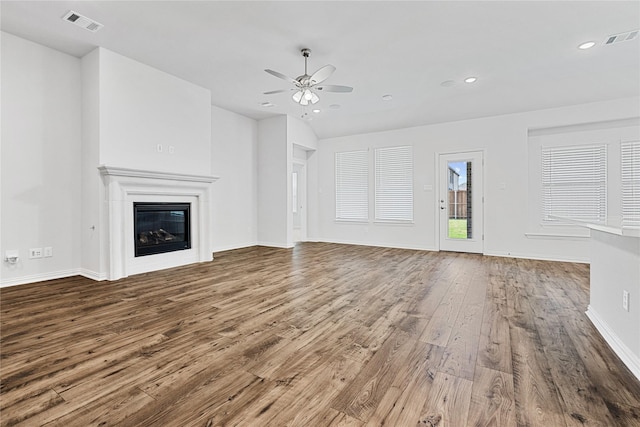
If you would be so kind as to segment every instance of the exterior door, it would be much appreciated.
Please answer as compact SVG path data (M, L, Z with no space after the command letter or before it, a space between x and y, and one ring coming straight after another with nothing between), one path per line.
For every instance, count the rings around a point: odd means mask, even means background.
M483 159L482 152L460 152L462 153L444 154L439 155L439 175L440 179L439 200L439 235L440 250L475 253L483 253Z

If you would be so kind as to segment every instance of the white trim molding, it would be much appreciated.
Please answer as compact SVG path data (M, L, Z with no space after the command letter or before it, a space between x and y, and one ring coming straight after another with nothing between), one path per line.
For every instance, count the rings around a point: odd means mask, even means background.
M614 352L627 367L638 380L640 380L640 357L632 352L618 336L597 313L589 304L587 311L585 313L595 327Z
M70 269L68 270L63 270L26 276L18 277L4 280L0 281L0 288L5 287L28 284L38 282L47 281L64 278L80 275L82 275L79 269Z
M212 260L210 231L211 215L211 184L217 180L217 176L192 175L103 166L99 168L105 188L105 224L101 224L106 232L107 280L117 280L130 275ZM191 204L191 219L192 249L136 258L134 254L133 240L124 236L133 236L133 202L183 202Z
M142 178L153 179L170 180L190 182L213 183L220 178L217 176L184 174L165 172L152 171L136 169L115 167L102 165L98 167L101 175L118 176L132 178Z

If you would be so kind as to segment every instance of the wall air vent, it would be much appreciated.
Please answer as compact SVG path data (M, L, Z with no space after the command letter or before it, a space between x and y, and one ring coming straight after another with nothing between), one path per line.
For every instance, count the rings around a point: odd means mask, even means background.
M639 29L619 34L608 36L604 44L607 45L615 44L626 41L629 41L637 38L639 34Z
M95 33L96 32L103 27L103 25L74 11L70 11L64 15L62 19L72 23L91 32Z

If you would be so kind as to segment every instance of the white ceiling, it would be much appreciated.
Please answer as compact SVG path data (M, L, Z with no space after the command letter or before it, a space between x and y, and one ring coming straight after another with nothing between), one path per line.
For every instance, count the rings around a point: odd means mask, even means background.
M304 108L291 101L289 93L262 95L264 91L287 88L287 83L262 71L267 67L293 77L304 73L300 48L312 48L309 68L311 72L330 62L338 69L325 83L354 86L353 93L321 93L320 110L309 123L320 138L421 125L640 95L640 39L607 46L603 43L609 35L640 28L640 2L636 1L471 1L269 2L163 1L1 1L1 30L79 57L100 46L210 89L214 105L257 119L283 113L301 117ZM60 19L70 9L104 24L104 28L93 34ZM576 46L586 40L598 41L598 46L582 52ZM461 82L467 76L479 77L474 85ZM259 105L267 100L277 105L268 109ZM456 81L453 87L440 86L446 80ZM384 94L393 94L393 101L382 101ZM330 104L340 104L340 109L329 109Z

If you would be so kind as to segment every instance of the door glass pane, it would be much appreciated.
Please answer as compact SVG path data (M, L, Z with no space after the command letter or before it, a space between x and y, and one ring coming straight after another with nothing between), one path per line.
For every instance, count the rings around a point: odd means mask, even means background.
M455 161L453 162L448 162L448 201L447 205L448 221L448 231L447 236L451 239L472 239L472 205L471 192L472 162L468 161Z

